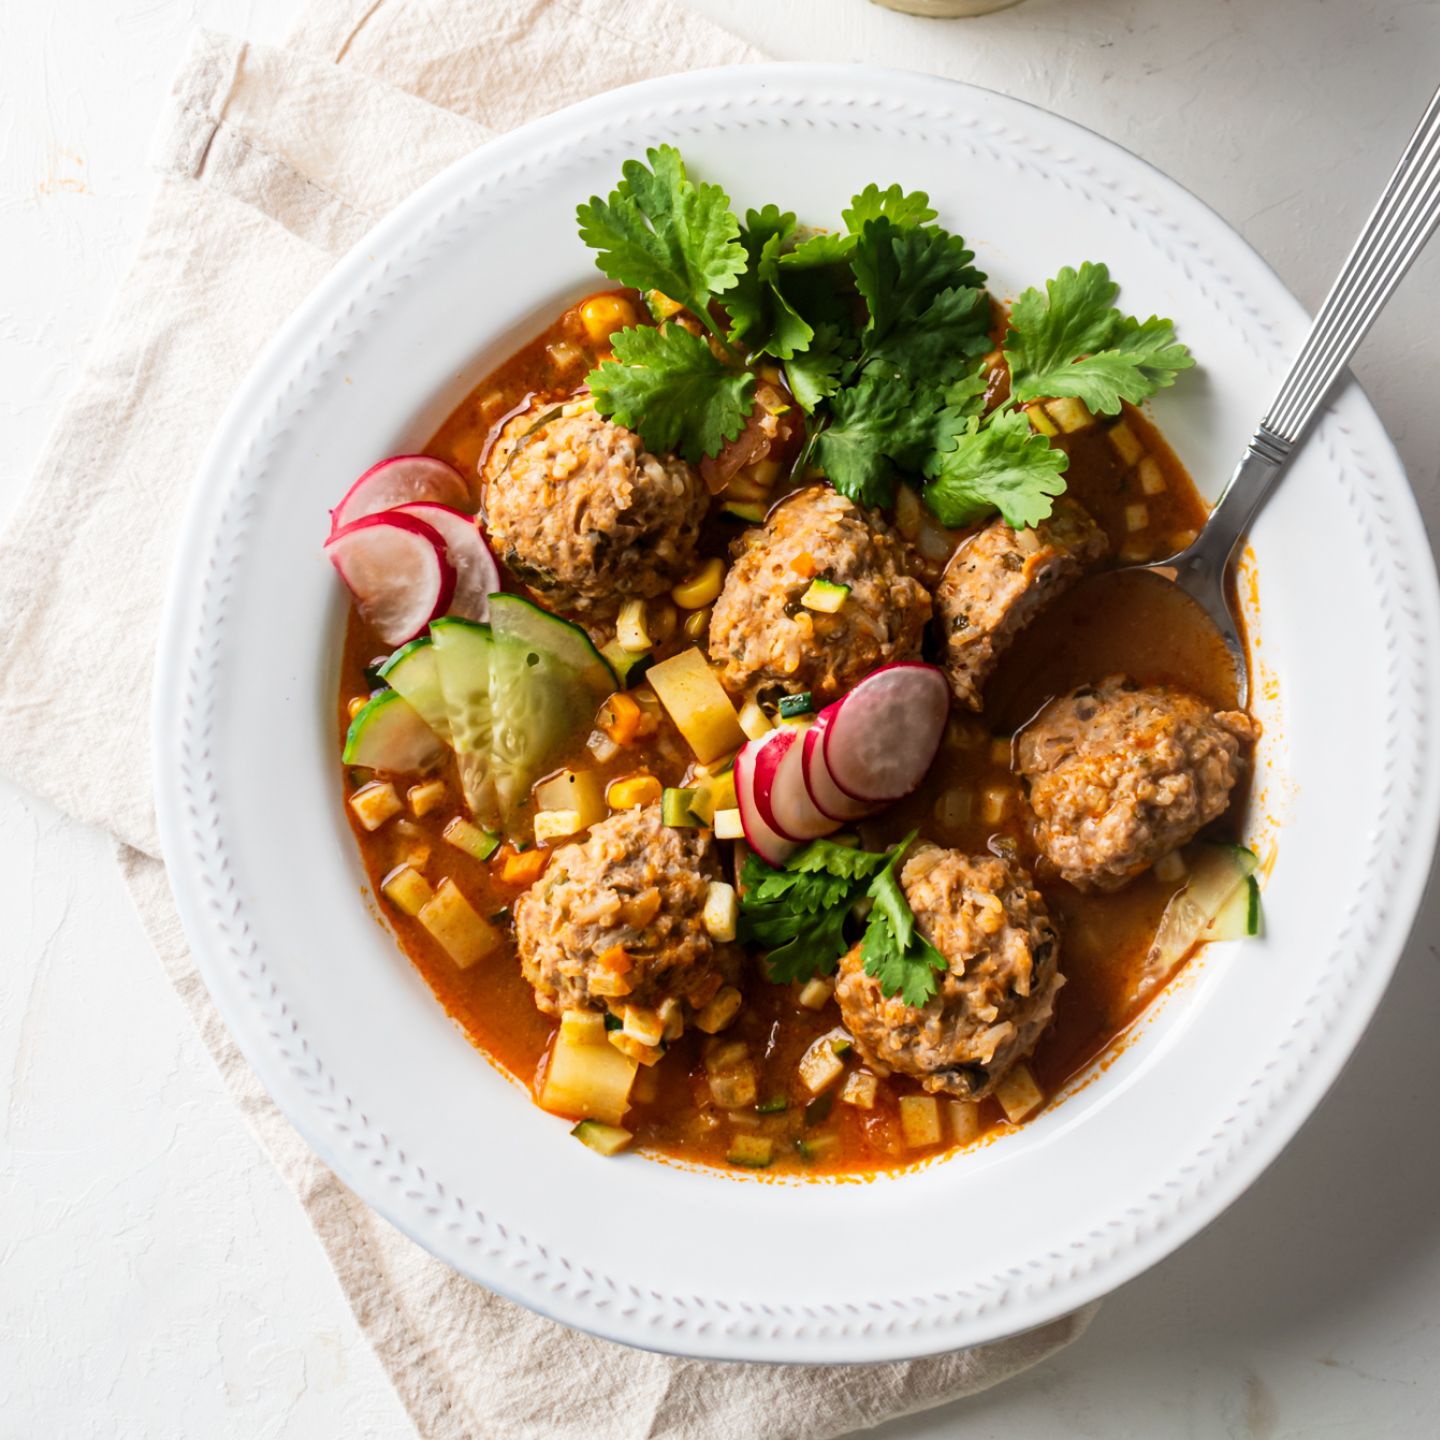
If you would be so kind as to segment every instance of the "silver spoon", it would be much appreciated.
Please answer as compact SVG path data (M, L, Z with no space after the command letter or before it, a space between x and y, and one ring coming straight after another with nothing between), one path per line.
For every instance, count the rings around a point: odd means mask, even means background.
M1236 552L1258 508L1274 486L1332 386L1340 378L1359 343L1440 221L1440 94L1437 90L1322 306L1303 346L1198 537L1185 549L1169 558L1125 569L1152 572L1174 582L1205 610L1235 662L1238 705L1248 704L1248 659L1229 600L1227 577Z

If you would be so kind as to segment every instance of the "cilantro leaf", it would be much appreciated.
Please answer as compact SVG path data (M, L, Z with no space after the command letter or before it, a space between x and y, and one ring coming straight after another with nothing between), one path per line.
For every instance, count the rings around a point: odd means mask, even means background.
M1067 267L1046 283L1045 293L1030 288L1013 305L1004 350L1011 373L1011 394L1017 402L1061 396L1076 396L1097 414L1118 414L1122 401L1137 403L1172 384L1177 373L1195 364L1187 348L1176 339L1172 321L1153 317L1143 322L1125 315L1112 304L1119 292L1105 265L1086 262L1077 270Z
M911 395L908 385L878 371L865 373L857 384L839 390L829 398L830 424L817 434L813 459L837 491L860 504L883 505L893 500L894 486L893 464L889 453Z
M616 282L642 290L657 289L709 324L709 300L732 289L747 265L747 252L740 240L740 227L724 191L714 184L695 185L687 176L679 151L667 145L646 152L652 170L633 158L622 167L623 178L606 201L597 196L576 208L581 240L597 252L596 267Z
M914 329L942 291L978 289L986 277L970 264L974 257L961 238L934 227L904 228L884 216L867 220L850 259L857 289L866 302L870 317L865 336L867 353L897 327Z
M836 325L823 323L816 327L809 347L790 356L784 366L786 383L794 399L807 414L812 413L821 402L834 394L840 385L840 371L846 357L840 353L840 337Z
M783 246L795 231L795 215L768 204L762 211L748 211L742 238L750 263L725 302L732 326L730 339L746 341L752 353L767 352L785 361L809 348L815 329L795 310L781 289L779 263Z
M887 858L885 854L867 851L826 839L819 839L810 842L787 861L787 869L797 874L812 874L821 873L848 880L867 880L883 867Z
M909 227L924 225L936 218L937 212L929 206L929 196L923 191L905 193L898 184L892 184L883 192L872 182L859 194L853 197L850 208L842 212L842 217L849 231L857 236L862 233L866 221L884 217L898 226Z
M942 384L970 367L972 359L989 351L991 310L988 294L980 288L948 288L939 292L923 311L897 321L885 336L868 347L868 355L877 362L890 364L907 374Z
M636 327L620 331L612 338L615 360L606 361L586 377L600 413L639 433L648 449L656 454L676 451L693 463L719 452L725 442L741 434L753 404L754 378L749 372L732 370L717 359L706 340L673 323L662 328Z
M852 234L822 231L809 236L780 256L779 263L783 271L813 269L843 263L847 261L854 247L856 237Z
M924 492L924 500L944 525L953 527L971 524L991 508L998 509L1005 523L1018 530L1033 526L1051 514L1053 497L1064 492L1063 472L1069 461L1064 451L1051 446L1044 436L1032 433L1024 412L1012 410L990 416L983 425L977 416L971 415L949 449L936 450L926 468L932 478Z
M865 972L879 981L882 993L888 998L898 994L907 1005L920 1008L937 992L937 974L949 969L944 956L916 929L915 920L896 874L914 836L913 832L891 850L887 863L871 883L868 893L874 904L869 917L861 951Z

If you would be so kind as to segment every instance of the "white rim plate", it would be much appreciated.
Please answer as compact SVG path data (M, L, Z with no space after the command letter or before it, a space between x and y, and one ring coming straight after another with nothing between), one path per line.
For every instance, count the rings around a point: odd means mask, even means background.
M465 1275L556 1319L634 1345L703 1357L814 1362L873 1361L940 1352L1028 1329L1101 1295L1161 1258L1213 1218L1273 1160L1339 1073L1386 986L1420 901L1440 808L1433 735L1440 606L1424 532L1395 453L1356 387L1339 395L1256 529L1263 672L1260 824L1278 840L1264 942L1217 948L1189 973L1103 1073L1020 1132L965 1156L868 1183L756 1183L633 1158L601 1162L469 1047L360 898L365 881L342 815L332 716L343 604L320 552L328 506L373 459L423 441L466 388L564 302L598 283L572 226L575 202L610 187L623 159L665 139L744 207L772 200L824 224L869 180L926 189L1005 296L1085 258L1108 261L1131 309L1172 315L1204 368L1156 403L1165 433L1213 497L1306 325L1302 310L1247 245L1183 189L1113 144L1027 105L957 83L867 68L779 65L678 76L602 96L494 142L429 183L340 263L266 350L218 430L195 489L163 629L156 692L158 802L167 863L187 933L216 1004L271 1094L321 1158L376 1210Z

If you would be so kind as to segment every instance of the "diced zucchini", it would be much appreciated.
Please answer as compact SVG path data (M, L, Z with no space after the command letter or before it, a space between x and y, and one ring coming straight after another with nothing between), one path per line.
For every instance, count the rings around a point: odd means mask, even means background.
M350 807L366 830L373 832L404 808L395 787L388 782L372 782L355 791L349 798Z
M757 1103L755 1112L760 1115L778 1114L788 1110L788 1100L783 1094Z
M532 793L537 811L574 811L579 817L578 829L585 829L605 818L608 812L604 785L598 773L588 769L581 770L563 769L537 785Z
M404 864L397 867L386 876L381 885L382 892L402 913L412 917L417 916L435 892L423 875L409 864Z
M746 740L733 705L699 649L692 647L650 668L647 680L700 761L707 764L739 748Z
M685 1017L682 1005L675 997L668 997L655 1009L662 1026L662 1040L668 1044L678 1040L684 1032L685 1024Z
M416 918L442 947L460 969L468 969L503 943L501 934L476 912L451 879L447 878L441 881L434 894L419 910Z
M824 1133L805 1137L796 1141L796 1150L801 1159L808 1164L820 1163L832 1157L838 1152L841 1142L839 1134Z
M541 1107L555 1113L598 1120L606 1124L619 1125L627 1108L638 1063L609 1044L577 1044L567 1040L563 1030L556 1036L551 1052L539 1101Z
M489 817L495 811L495 791L492 769L493 719L491 696L491 661L494 645L491 627L455 617L445 617L431 622L435 661L446 706L450 734L467 806L476 816Z
M817 1096L806 1105L803 1114L804 1125L809 1128L823 1124L829 1117L833 1110L836 1096L832 1089Z
M502 842L499 833L483 829L465 818L457 816L446 825L442 833L448 843L482 863L491 859Z
M423 635L401 647L379 667L378 676L405 699L446 744L451 743L447 704L439 673L433 639L428 635Z
M744 838L744 828L738 808L717 810L714 817L714 831L716 838L724 840L740 840Z
M626 649L618 640L613 640L601 648L601 654L616 675L621 688L631 688L638 683L654 662L653 654L647 650L638 651Z
M1000 1081L994 1093L1006 1116L1012 1123L1018 1123L1029 1115L1043 1103L1044 1095L1028 1065L1021 1063L1014 1066Z
M738 926L739 904L736 890L732 885L721 881L712 881L708 884L706 901L702 913L702 923L707 933L713 940L723 943L733 941L736 937Z
M850 593L850 587L817 577L810 585L801 598L801 604L806 608L821 613L833 614L838 612L844 605Z
M932 1096L906 1095L899 1100L900 1121L906 1144L912 1148L924 1148L939 1144L941 1139L941 1124L939 1102Z
M753 700L747 700L740 710L738 718L740 726L747 738L757 740L761 738L773 728L771 721L760 706Z
M696 1014L694 1022L697 1028L708 1034L717 1034L733 1022L743 1003L743 996L735 986L725 986Z
M724 502L721 507L722 513L749 524L762 524L766 514L765 504L755 501L739 501L733 500Z
M561 1015L561 1033L570 1044L604 1044L606 1039L606 1016L597 1011L567 1010Z
M1259 863L1253 852L1241 846L1200 842L1185 849L1189 880L1169 901L1144 964L1144 974L1139 988L1142 995L1163 984L1196 944L1208 939L1232 937L1209 933L1213 923L1225 912L1236 892L1244 892L1245 927L1242 933L1258 933L1260 922L1257 884L1254 895L1255 931L1248 930L1252 896L1248 885Z
M732 1164L748 1168L766 1168L772 1163L774 1147L772 1140L768 1137L748 1135L734 1137L727 1155L727 1160Z
M395 690L387 689L372 697L356 714L349 726L342 758L344 763L392 774L413 774L432 768L443 752L444 743L411 705Z
M1260 896L1258 880L1253 873L1245 877L1243 884L1235 889L1203 933L1203 940L1227 940L1253 937L1260 933Z
M702 827L705 822L695 814L692 807L698 798L698 793L695 789L667 787L662 791L661 804L662 823L668 826L683 828Z
M778 703L778 714L783 719L790 719L811 714L815 711L811 693L807 691L792 695L782 696Z
M587 1119L580 1121L569 1133L600 1155L612 1156L628 1148L634 1138L632 1133L618 1126L606 1124L599 1121Z

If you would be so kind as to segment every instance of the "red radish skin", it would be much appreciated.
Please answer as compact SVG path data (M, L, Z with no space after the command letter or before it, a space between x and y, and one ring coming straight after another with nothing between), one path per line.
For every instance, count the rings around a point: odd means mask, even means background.
M456 576L455 590L446 613L477 622L489 620L489 596L501 589L498 567L474 517L447 506L427 501L395 507L394 513L409 515L428 524L440 534Z
M802 747L802 772L807 792L816 809L840 825L863 818L873 813L875 807L846 795L830 775L824 760L824 735L826 727L826 712L822 712L816 722L805 734Z
M420 502L437 503L462 511L470 504L470 495L463 476L447 463L434 457L421 455L403 455L388 458L371 467L353 484L332 512L332 537L345 527L361 519L401 505Z
M393 511L361 518L344 527L326 542L325 552L350 590L362 616L385 644L398 647L423 632L432 618L445 614L455 588L455 571L447 558L445 543L434 527L414 517Z
M937 753L949 711L949 690L942 670L920 662L899 662L875 670L826 710L823 740L825 767L839 789L854 800L872 806L887 805L911 793L921 784Z
M818 807L807 787L803 767L804 742L808 739L808 732L796 729L795 738L775 765L768 790L763 790L757 779L757 800L773 829L789 840L803 842L832 834L841 827L841 822L832 818Z
M780 868L798 847L777 832L767 821L757 803L757 761L768 745L783 744L786 749L794 737L792 733L776 729L760 740L747 742L736 755L734 773L738 808L747 843L763 862L775 868Z

